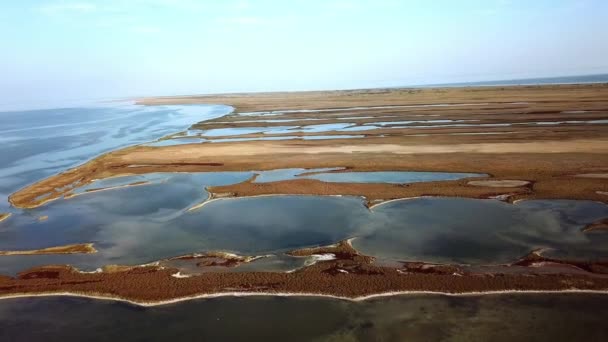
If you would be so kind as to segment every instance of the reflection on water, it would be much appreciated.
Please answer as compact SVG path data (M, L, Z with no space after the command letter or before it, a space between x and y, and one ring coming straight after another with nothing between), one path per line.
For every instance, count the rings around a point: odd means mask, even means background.
M0 250L31 249L44 246L83 242L93 242L98 250L98 254L59 256L33 256L26 258L11 256L0 258L0 273L14 273L28 266L59 262L66 262L91 270L108 263L141 264L164 258L200 251L223 250L249 255L254 255L318 244L328 244L348 237L356 232L356 223L367 216L367 211L359 198L273 197L213 201L196 212L185 212L187 208L207 197L200 182L183 175L178 175L164 183L96 193L53 203L45 207L28 211L26 215L18 215L0 230ZM249 177L249 173L233 174L234 180L226 180L223 175L216 182L206 179L203 184L210 185L242 181ZM48 214L49 220L39 223L35 217Z
M294 179L299 175L309 172L325 172L344 169L342 168L322 168L312 169L294 168L289 169L281 169L266 171L260 171L256 172L258 175L254 182L259 183L271 182L287 180Z
M544 247L553 249L546 254L579 258L588 257L608 257L608 235L591 236L580 231L585 225L608 215L608 206L598 202L565 200L557 201L524 201L514 205L494 200L483 200L448 198L421 198L409 200L391 202L373 208L373 228L360 234L358 239L354 240L353 245L363 253L389 259L468 263L504 263L513 261L534 249Z
M71 192L76 195L107 189L112 189L140 184L148 184L152 182L159 182L166 178L167 176L161 173L155 173L151 174L148 174L129 176L114 177L98 180L92 183L74 189Z
M302 268L309 264L313 261L313 257L294 257L284 254L277 254L275 255L263 255L253 261L240 263L237 267L214 265L207 265L203 267L197 265L203 259L183 259L163 260L158 264L163 267L174 268L179 270L180 274L191 275L195 275L210 272L291 272ZM220 258L216 258L212 260L220 264L226 261Z
M231 341L444 341L607 341L608 327L604 322L608 314L608 296L598 295L538 294L453 297L443 296L399 296L359 302L349 302L330 299L297 297L281 298L274 297L222 298L189 301L165 306L143 308L123 303L64 297L8 299L0 301L0 339L4 341L82 341L82 336L86 336L88 341L155 341L178 340Z
M195 211L186 210L208 197L205 186L239 183L250 178L253 172L227 172L223 173L158 174L164 181L143 186L116 189L54 202L44 207L24 211L5 222L0 230L0 250L20 250L87 242L93 242L100 253L87 255L43 256L0 256L0 273L14 273L29 266L57 263L67 263L89 270L108 264L140 264L189 253L220 250L245 255L275 254L302 247L330 244L355 235L354 246L364 253L386 259L470 263L474 264L511 262L538 247L555 248L547 254L562 257L608 257L608 234L583 234L579 229L596 220L608 216L608 207L600 203L587 201L526 201L513 205L494 200L478 200L451 198L423 198L392 202L367 210L361 198L346 197L292 196L271 196L216 200ZM292 269L291 261L278 258L264 261L272 264L270 269ZM37 217L48 215L48 220L39 223ZM256 261L250 267L259 269L264 267ZM269 180L286 174L268 174Z
M259 183L272 182L303 178L320 180L325 182L364 183L387 183L400 184L420 182L451 180L473 177L483 177L488 175L473 173L457 173L435 172L416 172L394 171L381 171L359 172L354 171L344 172L332 172L343 170L345 168L323 168L311 169L293 168L291 169L281 169L266 171L255 171L258 175L254 182Z

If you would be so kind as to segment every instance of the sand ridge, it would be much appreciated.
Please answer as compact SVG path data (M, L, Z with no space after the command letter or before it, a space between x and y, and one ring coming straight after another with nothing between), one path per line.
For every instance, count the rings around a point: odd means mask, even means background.
M71 266L55 265L36 267L19 273L16 277L0 276L0 297L7 298L18 296L64 294L76 294L85 296L122 299L138 303L165 303L192 298L200 298L230 295L305 295L328 296L356 300L389 294L416 293L473 294L516 291L533 292L587 291L608 292L608 266L604 262L586 263L548 259L534 252L512 264L491 266L488 270L474 269L459 265L406 262L392 266L377 265L371 257L363 255L353 249L349 241L342 241L332 245L306 248L287 253L296 256L310 256L331 253L334 257L321 260L292 272L266 272L208 273L176 277L178 269L160 266L159 262L138 266L107 266L96 272L81 272ZM563 272L544 271L550 262L561 265ZM582 270L577 272L568 272L571 267Z
M30 250L0 251L0 256L17 255L40 255L63 254L88 254L97 253L93 243L85 243L81 244L73 244L61 246L57 246L38 249Z
M245 94L152 98L140 99L141 104L220 103L231 105L237 110L227 116L193 125L194 132L226 128L270 127L289 124L301 128L319 122L342 127L345 122L361 127L368 125L379 126L370 130L346 132L329 129L320 133L302 129L298 132L286 131L279 134L250 133L243 136L262 137L305 137L311 135L327 135L323 140L283 140L219 142L163 146L133 146L107 153L84 164L26 187L12 194L9 199L13 207L32 208L69 195L71 190L88 184L98 179L155 172L232 171L267 170L290 168L342 167L352 171L429 171L486 173L498 180L526 180L534 183L527 187L498 188L487 184L474 191L467 184L458 183L448 186L438 182L430 182L398 197L433 195L485 198L514 193L512 200L524 198L545 198L584 199L608 202L601 193L608 191L608 184L600 177L572 177L572 175L601 174L608 172L608 117L608 84L572 85L366 90L346 91ZM382 200L381 192L388 189L376 189L374 194L353 183L341 187L358 188L347 193ZM278 193L305 194L296 182L287 189L285 184ZM363 134L362 138L334 139L330 137L344 134ZM321 186L312 184L307 194L321 194ZM268 122L264 120L287 120L291 122ZM324 183L337 190L336 185ZM396 196L384 196L393 200Z

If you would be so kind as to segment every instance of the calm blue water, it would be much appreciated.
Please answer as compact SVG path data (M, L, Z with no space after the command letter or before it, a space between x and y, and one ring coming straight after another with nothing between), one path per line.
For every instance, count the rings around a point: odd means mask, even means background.
M608 258L608 234L583 234L580 228L598 219L608 216L608 207L600 203L585 201L526 201L513 205L494 200L479 200L452 198L422 198L387 203L368 210L361 199L353 197L275 196L216 200L194 211L187 210L207 198L205 186L237 183L250 178L250 172L229 172L225 173L158 174L159 182L149 185L100 192L52 202L45 206L19 213L2 224L0 231L0 250L18 250L87 242L93 242L100 253L85 255L21 256L4 256L0 258L0 274L13 274L28 267L53 263L67 263L86 270L93 270L106 264L141 264L188 253L222 250L247 255L281 254L292 249L329 244L355 236L353 245L363 253L384 259L479 264L509 263L538 247L552 248L548 255L572 258ZM48 220L38 223L37 216L48 215Z
M0 112L0 211L6 208L6 199L9 194L28 184L82 163L97 155L122 147L152 141L165 135L186 129L194 122L215 118L231 112L231 107L203 105L197 106L141 106L123 103L115 105L57 109Z

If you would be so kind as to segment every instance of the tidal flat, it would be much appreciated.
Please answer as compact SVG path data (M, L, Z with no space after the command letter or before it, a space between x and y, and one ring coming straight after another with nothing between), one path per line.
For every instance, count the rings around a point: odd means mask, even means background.
M11 147L8 163L0 171L0 193L7 199L0 211L12 215L0 225L0 250L8 252L0 258L0 309L9 312L54 301L69 310L71 303L92 303L90 310L109 315L115 307L133 309L125 304L70 298L12 298L32 296L80 296L162 307L142 309L147 317L163 310L199 310L220 303L286 303L286 311L314 302L314 307L348 307L357 312L376 312L374 308L400 302L388 311L396 317L409 316L409 303L417 301L439 303L419 318L440 314L439 307L476 307L499 302L522 311L528 305L543 307L602 297L608 292L608 236L603 228L608 217L608 182L602 175L608 174L608 85L603 84L367 90L326 92L270 93L136 99L138 103L110 108L56 110L57 117L74 118L79 111L85 113L83 125L36 125L35 118L49 111L18 113L32 119L4 131ZM352 322L329 327L318 336L340 338L357 337L422 338L425 333L374 322L360 329ZM497 325L480 325L465 331L441 331L451 336L486 333ZM44 144L25 138L29 128L56 144ZM91 119L106 109L110 127ZM463 321L462 312L456 310L441 319ZM74 246L94 246L95 252L75 253ZM257 298L195 299L251 295ZM346 323L343 313L337 312L335 320ZM304 295L330 298L298 298Z

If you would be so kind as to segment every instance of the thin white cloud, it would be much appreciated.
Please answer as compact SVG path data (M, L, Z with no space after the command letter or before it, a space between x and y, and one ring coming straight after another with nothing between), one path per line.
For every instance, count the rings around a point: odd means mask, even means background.
M323 3L324 7L327 9L337 11L351 11L369 9L384 9L393 8L399 6L400 2L397 0L377 0L370 2L365 2L350 0L331 0Z
M253 8L252 7L251 3L247 0L243 0L233 3L230 7L231 9L236 10L247 10L251 8Z
M240 17L226 17L217 19L218 22L224 24L248 25L260 25L269 24L270 20L260 17L244 17L238 16Z
M207 8L208 4L202 1L192 0L131 0L127 1L117 0L108 0L101 2L70 0L55 0L34 8L37 10L46 14L54 15L55 14L69 14L90 13L94 12L107 14L120 12L133 13L144 10L152 9L183 11L200 11Z
M131 31L135 33L144 34L157 34L161 32L161 30L159 27L151 26L133 26L135 27L131 27Z
M60 2L56 3L51 3L43 5L37 8L40 11L46 14L53 14L76 13L89 13L93 12L97 10L97 6L93 3L87 2Z
M333 0L325 3L325 5L328 9L337 10L356 10L360 8L361 6L360 4L354 1L350 0Z
M136 2L140 6L150 6L163 7L167 9L178 10L195 11L199 11L204 9L207 7L204 1L190 0L137 0Z

